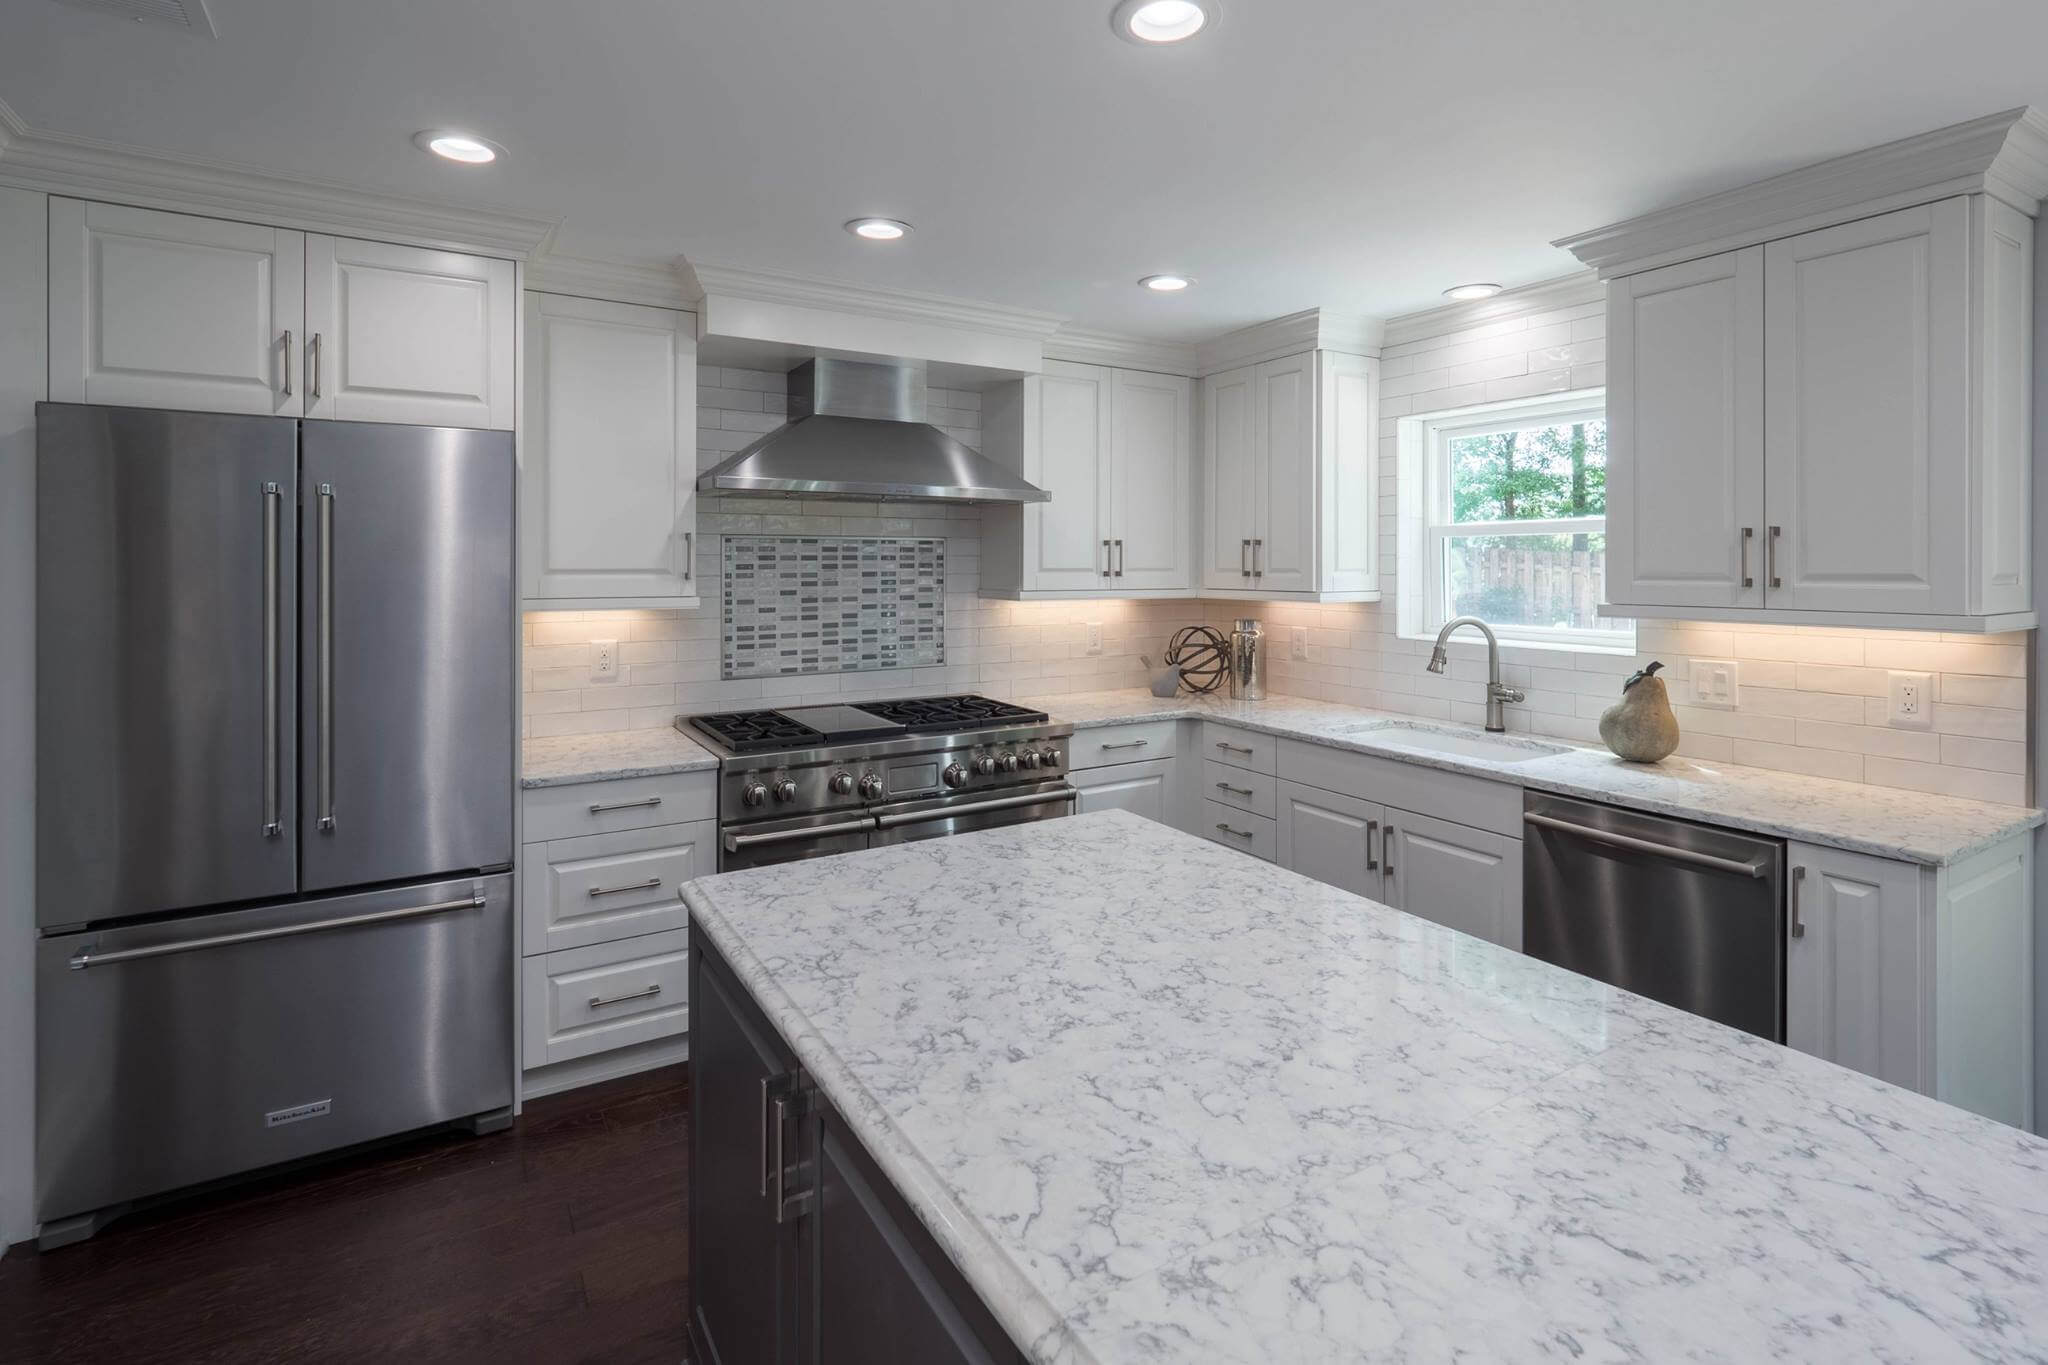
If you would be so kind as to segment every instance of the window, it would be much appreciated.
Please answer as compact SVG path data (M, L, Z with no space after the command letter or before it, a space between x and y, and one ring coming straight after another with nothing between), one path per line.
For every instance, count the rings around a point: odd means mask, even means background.
M1596 606L1604 599L1606 430L1603 393L1590 391L1411 419L1403 436L1419 447L1424 502L1420 526L1426 634L1461 614L1481 617L1503 638L1525 642L1633 648L1633 622L1598 616Z

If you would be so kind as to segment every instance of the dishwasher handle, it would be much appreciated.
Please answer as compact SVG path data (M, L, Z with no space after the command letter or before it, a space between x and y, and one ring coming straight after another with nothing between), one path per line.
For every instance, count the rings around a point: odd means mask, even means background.
M1769 860L1762 858L1746 861L1724 858L1532 812L1525 812L1523 818L1525 823L1570 834L1595 842L1719 871L1761 879L1770 876Z

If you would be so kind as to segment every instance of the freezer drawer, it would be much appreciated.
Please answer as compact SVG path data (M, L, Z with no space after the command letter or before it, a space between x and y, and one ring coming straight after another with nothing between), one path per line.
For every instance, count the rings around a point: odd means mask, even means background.
M314 901L48 937L37 945L37 1215L46 1222L175 1188L506 1106L512 1100L512 878L501 875L427 883Z

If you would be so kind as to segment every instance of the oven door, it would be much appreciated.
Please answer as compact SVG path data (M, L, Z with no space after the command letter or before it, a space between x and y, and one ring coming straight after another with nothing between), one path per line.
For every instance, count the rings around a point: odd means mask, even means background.
M857 814L842 811L724 826L721 830L719 844L719 871L724 872L814 858L867 848L876 823L873 816L865 812Z
M1057 778L1025 788L1008 790L1000 795L964 794L931 798L876 808L877 830L872 839L874 847L1041 820L1070 814L1079 792L1064 781Z

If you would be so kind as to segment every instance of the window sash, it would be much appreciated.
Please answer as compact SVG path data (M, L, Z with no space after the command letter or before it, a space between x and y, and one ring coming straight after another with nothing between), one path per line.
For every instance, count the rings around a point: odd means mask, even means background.
M1428 504L1431 522L1452 523L1451 443L1455 440L1510 431L1533 430L1582 422L1606 422L1605 395L1590 400L1574 399L1571 403L1533 407L1524 406L1466 420L1450 417L1428 423Z
M1504 521L1436 524L1427 527L1427 611L1439 627L1451 618L1448 596L1449 571L1447 565L1448 543L1451 539L1585 534L1605 535L1605 517L1590 517L1533 521ZM1608 629L1535 626L1517 623L1488 622L1499 639L1534 644L1566 644L1614 649L1618 652L1633 651L1633 627Z

